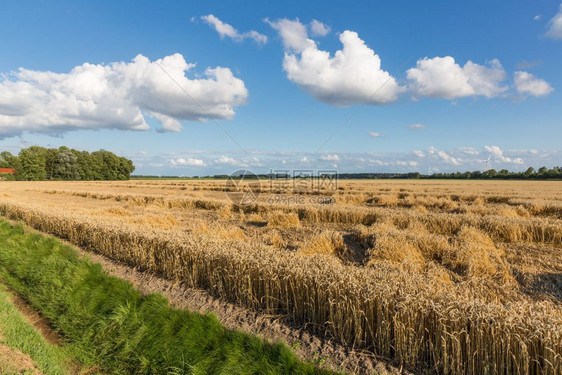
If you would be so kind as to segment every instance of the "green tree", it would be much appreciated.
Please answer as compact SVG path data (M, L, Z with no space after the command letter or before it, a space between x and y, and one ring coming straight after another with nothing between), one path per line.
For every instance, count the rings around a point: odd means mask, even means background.
M119 157L119 169L117 179L122 180L127 180L131 177L130 176L135 169L135 168L132 161L123 157Z
M57 179L68 180L77 180L81 179L80 168L78 161L78 157L68 148L63 146L57 150L57 157L54 168L53 174L53 178Z
M84 151L80 151L63 146L57 149L49 149L35 146L20 150L19 156L15 156L6 151L0 153L0 168L12 168L16 170L16 178L20 180L44 180L49 178L65 180L127 180L135 169L132 161L105 150L101 150L91 153Z
M59 150L54 148L48 148L50 149L45 149L45 171L48 179L55 178L55 170L57 167L58 158Z
M106 150L99 150L91 154L91 164L94 176L93 179L98 180L125 180L129 179L131 174L135 169L131 160L118 156Z
M19 178L17 179L38 181L46 179L46 159L47 161L46 149L38 146L34 146L21 150L19 154L20 168L17 172Z
M529 167L524 173L525 178L526 177L530 177L534 175L535 173L535 169L533 167Z
M92 165L92 158L90 153L86 151L79 151L71 148L71 152L76 156L77 160L78 167L78 171L80 175L80 179L85 181L94 179L94 173Z
M18 165L18 157L14 155L7 151L2 151L4 152L0 152L0 168L10 168L15 169Z
M0 173L0 181L14 181L16 180L15 176L11 173Z

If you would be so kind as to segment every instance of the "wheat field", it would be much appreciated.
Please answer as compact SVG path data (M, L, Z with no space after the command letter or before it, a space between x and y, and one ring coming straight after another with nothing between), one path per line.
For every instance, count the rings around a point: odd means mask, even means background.
M114 259L193 287L204 288L219 297L268 314L281 314L312 331L329 336L349 346L364 349L415 370L447 374L562 374L562 182L377 180L339 181L336 189L299 189L279 183L250 184L245 187L257 196L255 203L237 206L229 199L230 187L219 180L144 180L119 182L0 182L0 214Z

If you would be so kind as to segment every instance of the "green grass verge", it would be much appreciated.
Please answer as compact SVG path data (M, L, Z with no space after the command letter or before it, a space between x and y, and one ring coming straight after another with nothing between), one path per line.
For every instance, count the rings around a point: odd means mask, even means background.
M154 294L143 296L128 283L120 279L107 275L99 265L79 256L76 250L51 237L28 233L19 225L14 226L0 218L0 277L45 317L61 334L73 349L73 354L83 365L98 365L103 372L115 374L319 374L328 372L317 368L313 365L299 361L287 346L280 344L269 344L254 336L224 328L213 315L202 315L169 307L167 300L161 295Z
M39 370L46 375L59 375L69 374L70 365L72 361L69 355L61 348L46 342L42 335L32 326L27 322L10 300L11 294L4 285L0 284L0 344L15 349L30 356ZM10 372L9 368L4 368L0 364L0 373L5 374ZM6 361L10 362L14 358L0 358L0 362Z

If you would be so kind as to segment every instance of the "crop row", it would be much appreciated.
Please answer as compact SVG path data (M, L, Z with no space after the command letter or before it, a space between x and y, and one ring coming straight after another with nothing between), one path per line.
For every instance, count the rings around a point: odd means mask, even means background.
M218 297L269 313L283 314L315 331L329 334L347 345L368 349L383 357L391 358L411 368L430 370L445 374L487 374L491 373L528 374L559 374L562 370L562 314L553 304L517 302L509 306L483 303L477 299L463 297L454 286L444 287L437 282L416 277L384 264L368 269L346 266L332 257L318 256L303 256L261 247L253 247L234 241L227 245L208 236L193 233L175 236L106 223L67 213L35 208L29 205L0 202L0 214L15 220L21 220L39 230L58 236L82 247L193 287L205 288Z

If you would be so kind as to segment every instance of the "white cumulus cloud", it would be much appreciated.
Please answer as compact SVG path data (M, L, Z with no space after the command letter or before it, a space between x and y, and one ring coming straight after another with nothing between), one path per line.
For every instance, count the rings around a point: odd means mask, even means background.
M551 38L556 39L562 39L562 5L561 3L558 13L551 19L550 19L548 23L546 35Z
M199 159L192 158L188 158L178 157L180 158L171 159L169 160L171 165L176 166L197 166L202 167L206 166L206 164L203 160Z
M554 90L547 82L534 76L533 74L526 72L522 71L518 71L514 73L514 81L516 89L519 93L525 94L529 94L535 96L546 96Z
M407 77L410 82L409 88L416 97L429 97L451 99L462 97L482 95L488 98L500 95L509 89L501 85L507 76L499 60L495 59L488 62L487 66L474 63L470 60L462 67L451 56L424 58L417 61L416 67L407 70Z
M283 63L283 67L289 79L295 83L303 90L318 100L335 106L345 106L362 103L366 101L370 104L384 104L397 100L398 96L404 90L388 72L382 70L380 57L360 39L357 33L352 31L345 31L338 36L343 47L332 56L329 52L318 49L317 43L309 38L306 26L298 20L281 19L276 21L265 20L279 33L286 50Z
M18 135L25 131L58 134L71 130L108 128L126 130L149 130L144 114L158 119L166 131L178 131L182 128L178 120L206 121L210 118L230 119L235 115L234 107L245 103L248 93L243 81L233 75L230 69L222 67L206 68L203 78L188 78L185 73L196 66L187 62L181 54L176 54L153 61L139 54L130 62L117 62L106 65L85 63L75 67L68 73L29 70L22 68L15 72L4 75L0 85L0 138ZM197 103L193 102L183 90L187 92Z
M244 163L242 163L233 158L229 156L224 156L224 155L214 161L216 162L214 163L221 164L236 166L240 166Z
M247 32L241 33L235 28L229 24L223 22L217 17L211 14L200 17L202 20L212 26L222 39L227 36L237 42L241 42L245 39L253 39L256 43L261 44L267 43L267 36L256 31L252 30Z

